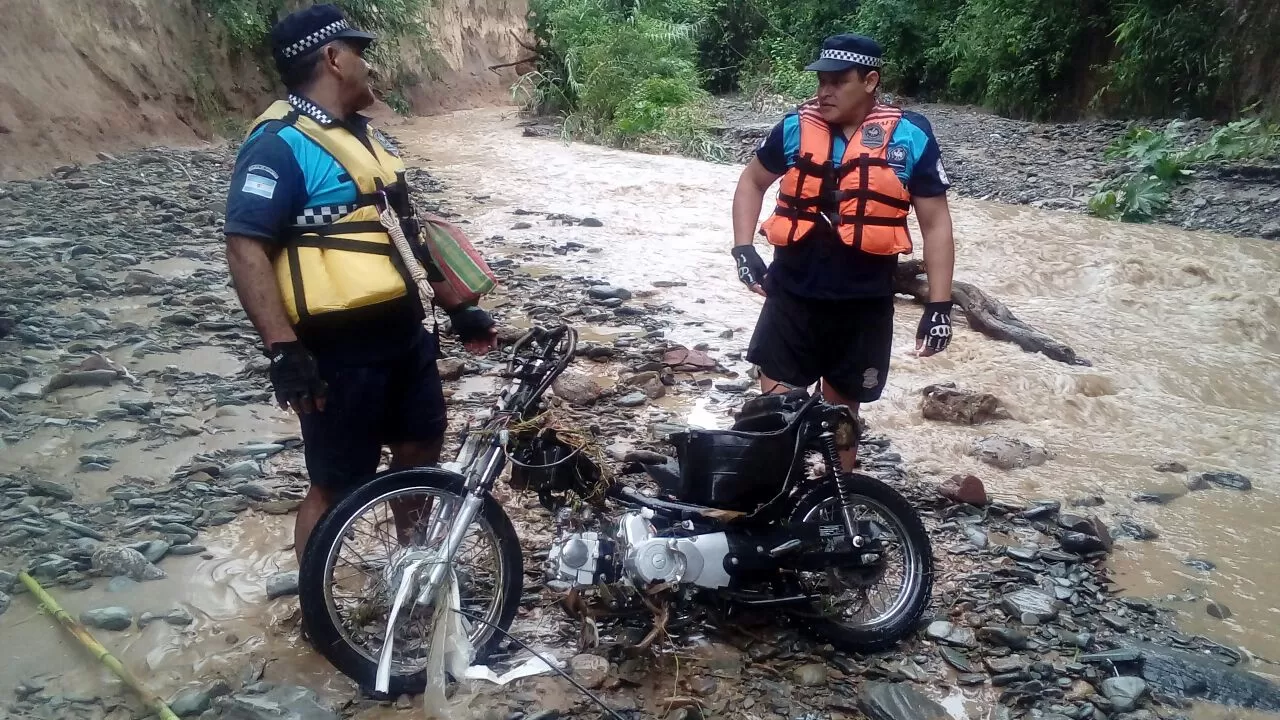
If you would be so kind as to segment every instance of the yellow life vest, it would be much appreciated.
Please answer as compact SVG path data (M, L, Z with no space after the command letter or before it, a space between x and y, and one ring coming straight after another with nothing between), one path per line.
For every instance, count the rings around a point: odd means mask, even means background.
M326 126L294 108L288 101L278 100L254 121L254 129L265 123L276 122L262 131L274 132L291 125L322 148L338 162L358 188L357 201L347 205L306 208L274 261L274 269L284 304L292 322L300 327L334 318L337 314L399 299L409 294L410 280L401 270L388 234L379 221L375 203L379 192L397 183L405 165L375 140L368 146L342 125Z

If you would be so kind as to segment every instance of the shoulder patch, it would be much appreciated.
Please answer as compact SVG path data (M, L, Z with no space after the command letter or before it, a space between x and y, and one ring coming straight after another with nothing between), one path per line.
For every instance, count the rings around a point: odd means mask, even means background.
M372 132L373 138L391 155L395 157L399 157L399 150L389 138L379 130L373 128Z
M274 191L277 186L277 180L251 173L245 174L245 180L241 190L245 193L259 196L268 199L272 199L274 195Z

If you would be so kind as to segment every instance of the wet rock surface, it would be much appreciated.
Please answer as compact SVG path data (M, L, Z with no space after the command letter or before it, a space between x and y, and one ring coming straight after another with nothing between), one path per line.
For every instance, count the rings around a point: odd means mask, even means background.
M152 152L115 159L77 173L87 188L52 179L7 185L0 203L8 214L0 224L0 268L23 287L0 289L0 317L14 319L0 345L0 404L0 435L7 449L52 438L72 444L65 473L27 461L0 470L0 605L29 602L13 586L12 572L24 568L59 594L98 584L113 592L91 618L126 639L141 633L192 632L193 613L146 592L177 558L205 553L202 535L249 514L291 514L307 489L296 431L260 431L272 400L256 335L228 285L221 245L221 202L232 161L227 152L171 152L185 173L159 172ZM1120 712L1102 685L1118 671L1174 696L1241 698L1263 708L1275 692L1263 679L1231 666L1242 658L1203 638L1180 635L1162 607L1119 599L1105 562L1110 538L1129 543L1147 535L1135 521L1100 528L1087 510L1062 511L1065 499L1019 504L989 495L978 477L960 477L945 489L910 472L890 442L870 429L859 449L863 469L897 487L917 506L931 534L939 569L934 601L917 632L891 651L861 656L839 652L773 612L718 624L701 617L676 629L662 650L638 658L630 652L645 628L601 622L601 641L573 669L616 708L651 716L821 717L858 712L877 718L943 718L933 698L960 685L1001 717L1114 717ZM744 366L710 344L685 347L665 337L679 316L652 288L608 286L602 279L531 271L542 260L583 250L550 238L491 256L504 291L497 315L505 343L520 335L510 325L567 321L592 330L551 403L625 461L662 462L662 437L685 426L679 403L710 397L715 413L726 417L757 391ZM259 673L220 686L209 677L173 700L187 717L316 719L358 715L378 704L362 697L332 709L306 688L272 684ZM498 383L499 355L472 359L446 336L442 361L452 422L488 404ZM524 612L538 619L543 645L576 654L582 626L556 609L556 595L531 576L526 578ZM485 695L501 715L599 717L598 709L577 699L550 709L532 691L561 680L537 677ZM76 704L32 678L8 704L13 717L81 717ZM531 497L503 498L520 529L528 568L547 546L550 520ZM999 467L1032 468L1050 458L1036 446L1003 437L990 451ZM1127 650L1134 640L1184 649L1217 672L1198 696L1185 658ZM143 450L188 446L170 467L135 470L130 458ZM286 570L262 584L260 597L295 604L296 575ZM147 711L119 699L86 704L85 716L146 717ZM998 418L988 400L962 401L954 417L965 424ZM228 443L224 438L247 415L257 429ZM1136 696L1138 711L1154 707L1172 718L1149 691ZM437 188L425 173L413 173L414 185L429 196ZM190 362L201 353L218 355L212 366ZM570 223L529 213L530 223ZM429 197L423 209L447 212Z

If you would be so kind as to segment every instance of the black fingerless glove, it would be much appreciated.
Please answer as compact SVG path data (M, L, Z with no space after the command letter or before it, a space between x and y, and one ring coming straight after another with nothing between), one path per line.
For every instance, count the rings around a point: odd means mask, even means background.
M917 340L922 340L926 348L935 352L941 352L949 345L952 335L951 314L953 303L948 301L926 303L923 314L917 329Z
M731 252L736 262L739 279L747 286L751 287L762 283L767 272L767 267L753 245L734 246Z
M465 343L475 340L483 340L489 337L491 329L496 325L490 314L476 305L466 305L446 311L449 317L453 333Z
M324 396L328 386L320 375L317 361L310 351L298 341L275 342L264 354L271 360L269 374L276 398L281 406L292 405L297 408L303 408L307 400L316 400Z

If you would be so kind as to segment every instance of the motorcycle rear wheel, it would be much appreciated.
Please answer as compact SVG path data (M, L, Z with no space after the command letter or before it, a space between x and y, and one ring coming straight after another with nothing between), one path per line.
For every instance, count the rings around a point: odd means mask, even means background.
M418 550L413 539L404 542L398 537L403 520L392 517L396 511L406 515L417 501L429 514L435 503L456 509L464 494L462 477L431 467L384 473L349 494L327 512L310 536L299 572L299 597L304 625L314 647L340 671L355 681L367 692L373 691L381 642L389 612L388 593L399 581L388 579L397 557ZM461 606L492 624L479 623L462 618L479 663L496 650L502 638L493 625L508 631L519 605L523 587L523 560L516 530L499 503L486 496L453 563L459 577ZM419 694L426 686L425 653L422 637L434 614L434 608L413 606L403 610L395 625L409 635L418 628L416 642L420 645L414 662L402 661L393 665L388 695L393 698L403 694ZM489 562L492 577L479 577L468 563L473 555ZM334 572L345 552L348 557L354 555L357 561ZM396 536L379 539L371 533L387 529ZM422 510L411 533L418 533ZM362 541L366 546L353 551L356 541ZM355 590L351 595L341 594L338 590ZM468 550L472 539L479 550Z
M855 505L868 508L878 514L898 537L903 563L903 586L891 605L878 616L860 622L845 618L831 609L814 603L789 611L806 631L848 652L874 652L893 648L916 629L919 619L930 603L934 574L932 551L928 535L916 510L901 494L876 478L861 474L852 474L847 477ZM791 522L841 521L841 502L836 482L832 477L802 495L792 513ZM878 577L865 571L852 572L832 569L825 574L828 584L819 590L831 602L843 594L836 590L867 590L870 581L882 578L886 570L880 569ZM806 578L801 584L812 585L815 578Z

